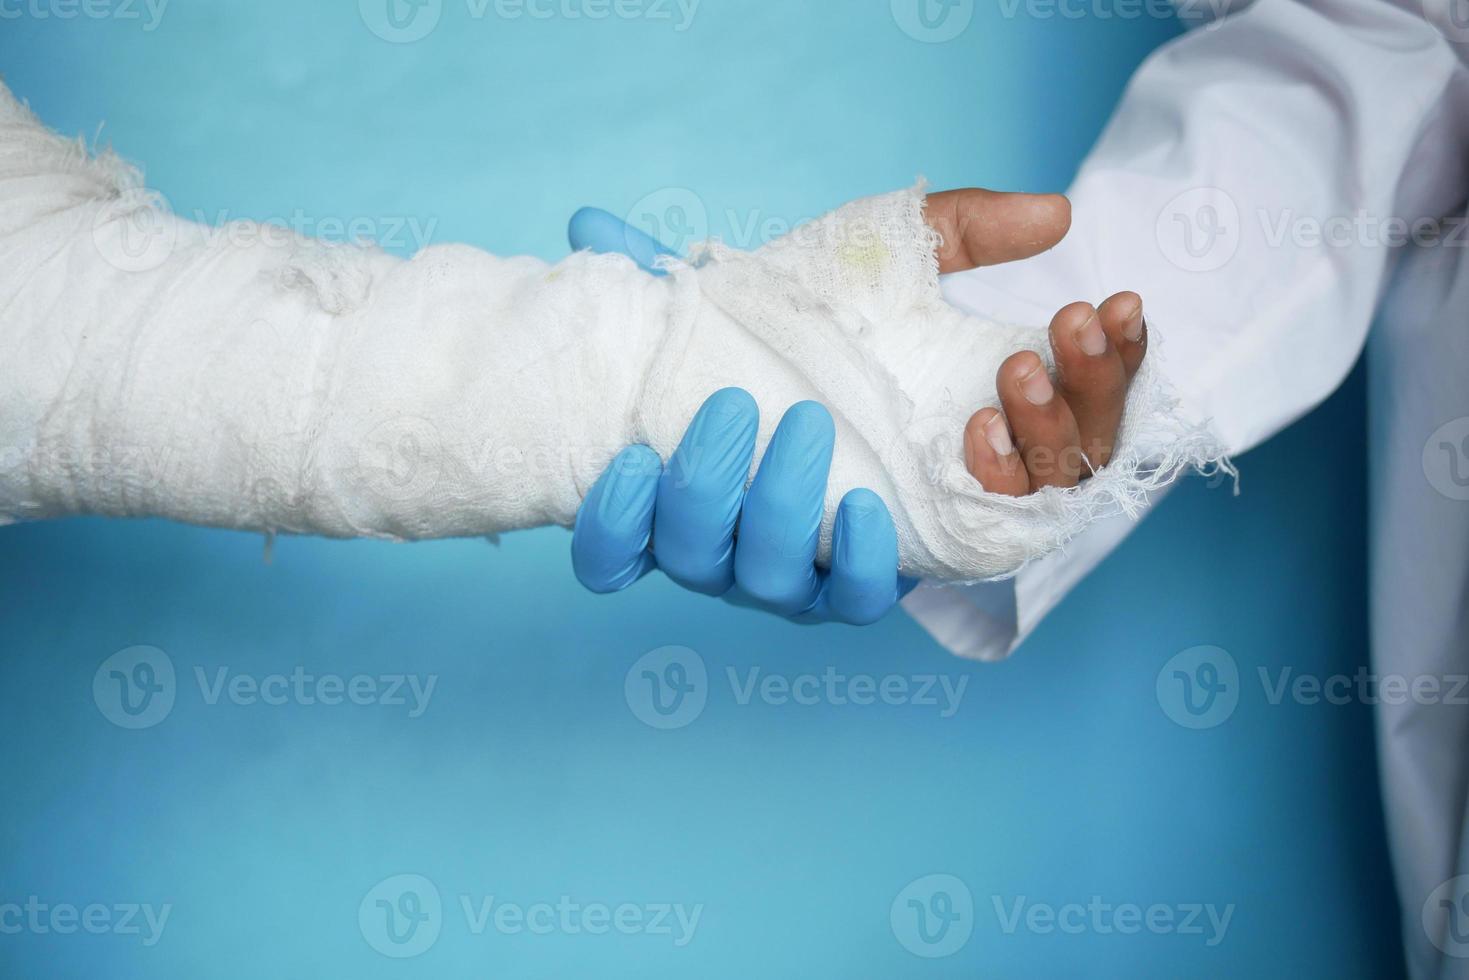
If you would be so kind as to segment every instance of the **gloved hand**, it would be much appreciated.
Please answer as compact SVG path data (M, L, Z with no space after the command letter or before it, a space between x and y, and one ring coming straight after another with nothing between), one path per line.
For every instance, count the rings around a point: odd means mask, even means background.
M745 486L755 448L759 408L743 389L729 388L714 393L699 410L667 465L646 445L624 449L600 476L578 511L572 542L573 565L578 579L592 591L604 593L622 590L657 567L685 588L768 610L800 622L874 623L917 583L898 575L897 533L885 503L872 490L854 489L843 497L835 519L830 571L817 568L814 562L835 435L833 422L825 407L810 401L792 405L780 422L748 492ZM655 275L658 256L675 254L654 239L605 211L585 207L570 219L571 249L623 253Z

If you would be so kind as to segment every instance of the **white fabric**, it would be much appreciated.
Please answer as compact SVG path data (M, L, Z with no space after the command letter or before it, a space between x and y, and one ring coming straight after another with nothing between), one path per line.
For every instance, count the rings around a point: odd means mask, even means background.
M1469 84L1464 63L1469 27L1451 15L1451 0L1258 0L1251 7L1163 47L1143 65L1072 188L1074 227L1062 247L1030 261L948 277L944 294L958 305L1021 320L1062 303L1130 287L1142 293L1150 317L1169 326L1163 370L1193 412L1210 416L1231 453L1241 453L1277 432L1326 398L1347 375L1377 318L1369 353L1372 655L1376 674L1442 678L1469 671L1469 490L1454 481L1469 472L1469 445L1436 435L1445 424L1469 418L1469 278ZM1378 705L1380 765L1410 970L1415 980L1469 976L1469 946L1450 942L1440 917L1431 936L1421 918L1437 887L1468 872L1469 714L1460 703L1414 704ZM904 604L946 647L962 655L990 659L1006 655L1126 536L1133 522L1123 518L1099 522L1060 552L1030 564L1009 582L960 589L920 586ZM1417 243L1394 245L1417 219L1423 221ZM1316 226L1336 240L1317 243L1310 233ZM1205 238L1210 219L1223 234ZM1458 925L1469 929L1469 903Z
M554 267L532 259L500 259L462 246L432 247L407 262L356 246L331 246L246 224L212 229L171 216L148 197L136 173L111 157L98 160L50 133L6 93L0 97L0 357L9 377L0 399L0 515L14 519L74 513L157 515L224 527L404 539L483 534L572 520L583 494L620 447L643 441L668 458L701 401L726 384L747 387L762 409L762 447L787 406L810 397L831 407L838 432L821 545L825 556L837 503L850 488L869 486L892 504L905 572L967 582L1006 573L1059 546L1099 514L1134 507L1144 493L1212 455L1206 435L1179 417L1149 370L1134 385L1114 462L1079 490L1052 490L1020 500L984 493L964 468L961 436L970 413L997 400L993 376L1003 357L1026 347L1048 356L1045 328L1004 326L957 312L940 298L934 247L918 188L854 203L751 255L709 245L697 266L677 263L666 280L645 276L623 257L578 254Z

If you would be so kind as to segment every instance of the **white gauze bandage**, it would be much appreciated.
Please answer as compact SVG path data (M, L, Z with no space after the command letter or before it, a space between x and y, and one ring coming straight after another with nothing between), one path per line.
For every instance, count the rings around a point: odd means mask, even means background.
M478 535L572 520L584 494L620 447L645 442L667 460L703 399L722 386L744 386L762 410L757 461L785 408L805 398L830 407L837 436L821 539L824 562L837 502L852 487L870 487L888 502L897 525L903 571L952 582L999 577L1060 546L1096 517L1133 506L1148 490L1216 456L1205 433L1180 420L1150 365L1134 381L1115 456L1077 490L1050 489L1019 499L986 494L965 469L961 433L972 411L997 402L994 372L1008 354L1031 348L1050 361L1044 328L1005 326L963 314L942 301L921 191L914 189L855 202L751 254L710 245L691 263L672 262L668 278L649 277L623 257L576 254L553 266L530 258L501 259L465 246L434 246L405 261L369 248L321 243L272 227L239 222L213 227L181 219L145 191L136 170L53 135L0 86L0 517L13 520L69 514L150 515L230 528L407 539Z

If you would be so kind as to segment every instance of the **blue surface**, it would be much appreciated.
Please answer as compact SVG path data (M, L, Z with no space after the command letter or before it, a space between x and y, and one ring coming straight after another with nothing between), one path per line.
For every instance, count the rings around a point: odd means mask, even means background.
M1357 377L1324 408L1244 461L1244 496L1194 480L1181 489L1004 665L954 661L900 614L872 628L798 627L680 591L656 576L617 597L593 597L574 584L564 530L412 546L281 539L266 564L259 537L156 523L80 520L0 529L0 977L690 977L1371 976L1398 973L1397 919L1382 836L1368 708L1268 702L1256 668L1350 674L1365 658L1362 385ZM317 224L365 217L389 239L396 221L503 253L561 254L566 218L583 203L697 223L737 241L926 173L936 185L1061 190L1140 59L1178 29L1169 20L1015 15L984 5L954 41L922 44L899 29L887 2L784 4L705 0L683 32L675 20L472 17L468 0L445 0L438 28L414 44L376 38L351 1L171 2L154 31L141 20L21 16L0 22L0 60L10 85L61 131L106 134L182 212ZM435 692L418 718L404 705L243 704L207 696L221 666L233 674L436 675ZM825 673L940 676L964 695L949 718L930 705L740 700L751 669L791 677ZM489 896L498 904L701 905L691 942L654 931L574 933L558 919L547 935L476 919ZM1173 929L1131 933L1003 925L1011 910L1091 902L1233 907L1222 941ZM1238 707L1223 724L1197 731L1172 722L1154 687L1169 658L1199 644L1226 649L1241 675ZM108 719L106 658L138 643L163 650L177 673L173 710L153 727L127 731ZM644 668L663 678L669 657L708 674L700 695L666 717L643 696ZM5 910L32 897L49 905L108 906L101 934L63 933ZM400 946L383 929L405 881L443 910ZM935 881L969 918L925 944L908 898L933 913ZM157 943L117 927L126 903L171 910Z

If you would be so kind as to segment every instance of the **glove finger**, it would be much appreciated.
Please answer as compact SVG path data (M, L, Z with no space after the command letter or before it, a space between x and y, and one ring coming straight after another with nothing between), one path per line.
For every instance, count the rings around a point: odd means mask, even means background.
M735 559L736 579L740 588L775 611L790 616L809 610L820 597L821 579L814 564L835 437L833 420L825 408L816 402L804 401L790 407L777 428L746 498L740 522Z
M759 413L753 398L741 388L725 388L711 395L698 411L660 479L657 493L655 554L660 568L672 579L687 588L711 595L723 595L734 583L734 534L740 513L758 431Z
M647 446L631 446L619 453L603 472L578 509L572 540L572 561L577 579L588 589L597 593L615 592L626 588L657 566L649 547L658 482L662 469L661 459Z
M573 214L568 226L568 238L572 251L590 250L594 252L628 255L640 268L659 276L666 274L655 266L659 257L678 254L648 234L606 211L598 208L584 207Z
M876 493L866 489L854 489L844 496L838 509L833 530L831 567L824 598L833 618L855 625L865 625L876 621L887 613L898 597L898 550L895 526L886 505Z

